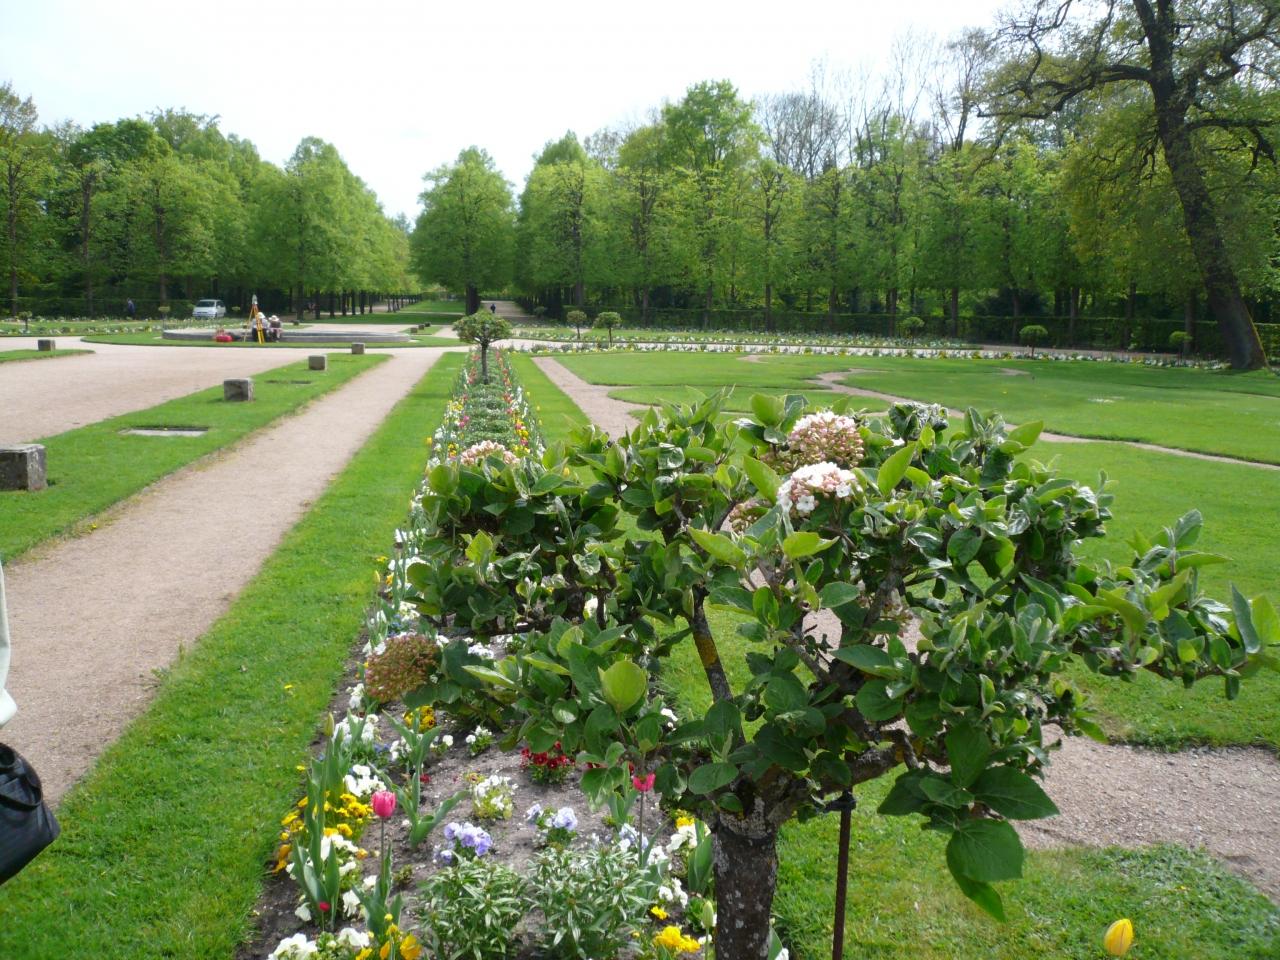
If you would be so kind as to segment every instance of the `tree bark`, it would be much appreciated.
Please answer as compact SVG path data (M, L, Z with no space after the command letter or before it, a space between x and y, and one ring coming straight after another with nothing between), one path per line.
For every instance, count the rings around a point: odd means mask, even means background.
M1184 305L1184 328L1185 338L1183 344L1182 355L1185 357L1196 350L1195 336L1196 332L1197 294L1193 291L1188 293Z
M1068 289L1068 347L1074 347L1076 343L1076 325L1079 313L1080 297L1080 289L1077 285Z
M774 323L772 311L773 284L766 282L764 289L764 319L766 332L774 333Z
M473 285L467 285L465 291L465 300L466 314L470 315L479 311L480 305L480 301L477 288Z
M720 814L714 828L714 872L717 912L715 938L716 954L729 960L767 960L771 910L777 879L777 830L758 814L744 819Z
M950 311L952 331L952 337L959 338L959 320L958 307L959 289L957 285L950 288Z

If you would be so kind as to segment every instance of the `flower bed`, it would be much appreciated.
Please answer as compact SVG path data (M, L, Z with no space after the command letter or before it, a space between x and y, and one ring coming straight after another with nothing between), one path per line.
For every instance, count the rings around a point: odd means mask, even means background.
M489 644L436 633L409 597L422 591L408 579L410 566L428 547L420 491L392 557L379 560L379 597L372 609L363 646L337 704L345 715L327 722L321 750L305 764L302 796L282 801L279 845L271 866L275 876L260 907L260 940L241 954L243 958L363 960L465 955L478 958L539 956L571 958L631 957L658 960L702 955L714 921L711 897L711 839L703 823L676 813L669 820L653 809L653 776L632 775L630 789L605 810L589 811L578 781L592 767L562 753L557 744L531 744L499 726L488 700L444 679L444 662L482 672L516 640L498 637ZM456 475L479 491L495 470L514 480L543 447L538 424L503 354L490 354L491 382L482 381L474 355L461 372L442 427L428 441L433 451L422 490ZM655 698L654 715L671 726L676 716Z

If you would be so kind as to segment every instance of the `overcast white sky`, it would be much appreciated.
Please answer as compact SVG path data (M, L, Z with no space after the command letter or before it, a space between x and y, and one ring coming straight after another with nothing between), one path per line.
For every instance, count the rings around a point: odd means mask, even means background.
M967 25L990 26L1001 0L834 0L578 2L356 0L352 2L260 0L115 0L0 0L0 78L35 100L44 124L69 119L85 126L171 107L221 116L220 128L254 141L264 159L283 164L304 135L334 142L351 169L376 191L387 212L416 216L423 175L473 143L485 147L518 191L541 145L571 128L581 136L637 118L699 80L727 78L747 97L804 87L814 61L825 61L828 73L875 73L894 39L907 33L945 38Z

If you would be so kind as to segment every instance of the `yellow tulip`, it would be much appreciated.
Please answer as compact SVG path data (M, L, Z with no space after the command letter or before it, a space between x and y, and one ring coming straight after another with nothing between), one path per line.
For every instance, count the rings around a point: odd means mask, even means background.
M1134 929L1131 919L1124 918L1114 922L1107 930L1103 940L1104 948L1109 955L1119 957L1125 956L1131 947L1134 939Z

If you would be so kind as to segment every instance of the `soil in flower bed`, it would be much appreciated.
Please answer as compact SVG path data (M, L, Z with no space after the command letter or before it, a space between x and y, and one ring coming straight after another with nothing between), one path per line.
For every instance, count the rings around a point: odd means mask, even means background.
M613 834L603 819L605 810L592 811L578 786L579 772L573 770L562 784L553 785L536 784L522 768L519 750L505 751L495 745L473 758L464 740L470 729L454 726L446 715L442 728L454 737L454 747L428 765L429 782L422 788L423 812L429 813L456 791L470 789L467 774L507 776L516 787L513 816L504 821L474 819L470 797L464 797L445 819L415 850L408 843L407 822L400 809L386 824L386 840L393 853L393 872L410 866L412 879L396 888L405 898L404 929L418 928L419 885L440 868L434 861L435 851L446 845L442 833L445 823L470 821L490 832L494 846L487 857L525 875L539 848L534 845L539 833L525 821L525 812L536 803L549 810L572 806L579 819L576 844L589 844L593 833L605 838ZM283 872L269 876L254 914L253 938L237 949L236 960L264 960L282 939L300 931L314 937L315 925L301 922L294 912L299 903L300 888ZM350 689L357 683L357 670L364 657L359 655L348 663L344 679L329 709L336 720L347 714ZM370 852L361 869L365 876L377 872L380 823L371 817L358 844ZM650 824L660 814L651 802L646 810L646 833L659 837L670 830L664 819L662 830L654 831ZM378 742L388 747L398 738L391 726L380 720L377 729ZM302 791L300 782L298 796L282 798L279 817L285 816ZM362 918L339 918L336 928L348 925L363 927ZM403 706L384 706L379 714L401 717ZM326 738L319 732L312 744L312 753L319 751ZM537 956L530 948L515 955L520 958ZM274 867L274 856L263 868Z

